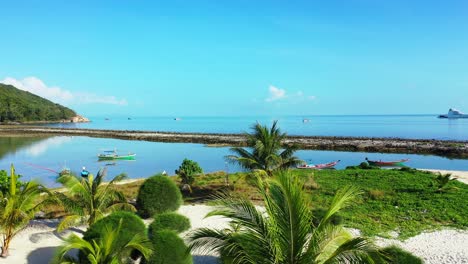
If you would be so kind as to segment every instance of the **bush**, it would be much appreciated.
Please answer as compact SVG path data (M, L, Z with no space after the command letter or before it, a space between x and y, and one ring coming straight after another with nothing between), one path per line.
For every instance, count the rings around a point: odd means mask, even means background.
M147 218L160 213L171 211L175 211L179 208L182 203L182 196L177 186L169 177L160 175L156 175L147 179L142 185L139 190L137 198L137 207L141 216Z
M154 252L150 259L147 263L152 264L165 264L169 263L174 264L192 264L192 258L187 247L182 239L178 235L175 231L169 230L164 230L156 232L151 238Z
M106 217L99 220L88 228L83 237L86 241L90 242L93 240L100 239L102 235L102 231L107 224L116 229L122 218L122 223L121 230L119 234L119 241L125 242L132 238L135 234L139 233L145 235L146 230L146 226L142 220L139 216L132 212L122 211L118 211L113 213ZM83 259L81 255L79 259Z
M421 264L423 263L422 259L411 254L411 253L404 250L399 247L395 246L391 246L383 249L384 254L388 255L391 259L388 263L395 264L402 264L400 263L409 264Z
M369 190L369 197L374 200L379 200L383 199L385 195L384 191L376 189L372 190Z
M154 221L150 224L149 229L149 236L151 237L157 232L163 230L172 230L178 233L184 232L190 228L190 220L186 217L177 213L173 212L165 212L167 213L158 214L154 216Z
M178 170L175 170L175 172L181 179L181 183L190 185L193 184L194 180L194 176L197 174L203 173L202 169L197 162L188 159L184 159Z

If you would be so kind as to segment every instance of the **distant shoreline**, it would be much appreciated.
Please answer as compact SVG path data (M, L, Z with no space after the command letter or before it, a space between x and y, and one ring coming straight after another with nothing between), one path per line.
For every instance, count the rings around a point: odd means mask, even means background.
M450 140L413 139L391 138L349 137L325 136L289 136L284 140L283 144L288 145L296 145L298 149L317 150L349 151L354 152L401 153L407 154L431 154L446 157L468 159L468 141ZM139 140L157 142L180 143L191 143L206 144L209 146L245 146L245 137L241 134L207 133L189 133L169 132L151 131L117 130L84 129L66 128L57 128L37 126L9 125L2 125L0 128L0 136L44 136L48 135L79 136L83 136L103 138L110 138L130 140Z

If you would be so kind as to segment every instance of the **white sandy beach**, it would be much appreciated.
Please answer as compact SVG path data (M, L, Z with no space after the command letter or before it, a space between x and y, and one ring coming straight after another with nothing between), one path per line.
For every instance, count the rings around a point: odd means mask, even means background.
M420 257L427 263L433 264L456 263L468 263L468 231L454 230L447 229L434 232L423 233L419 235L403 241L392 239L387 239L377 238L376 240L379 245L386 246L391 244L395 244L411 252L415 255ZM30 225L13 239L10 250L10 256L5 259L0 259L0 263L22 264L25 263L44 264L49 263L57 247L62 244L63 240L69 233L59 234L55 232L55 228L58 222L57 220L33 220ZM224 218L217 217L203 218L213 207L205 205L184 205L179 210L180 213L188 217L191 221L192 229L203 227L216 228L223 228L227 227L227 222ZM218 263L216 257L211 255L200 255L194 254L194 263L199 264L211 264ZM457 171L427 170L433 172L450 173L464 183L468 184L468 171Z

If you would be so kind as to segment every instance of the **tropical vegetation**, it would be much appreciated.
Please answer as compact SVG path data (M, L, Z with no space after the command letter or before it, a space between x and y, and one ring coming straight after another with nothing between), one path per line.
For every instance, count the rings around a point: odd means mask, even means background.
M226 217L230 222L230 228L224 230L205 228L198 229L190 234L191 248L214 251L220 254L224 263L282 263L286 264L313 263L351 263L381 261L384 257L373 244L364 238L360 237L353 237L340 225L335 225L330 222L330 218L349 205L355 200L359 193L354 187L346 187L338 191L324 216L316 226L312 224L313 216L309 196L304 190L306 181L294 174L283 171L276 174L272 178L262 179L257 176L256 189L264 202L265 212L258 209L250 200L226 194L219 197L216 204L221 207L211 212L206 216L219 216Z
M56 256L52 263L69 264L75 263L84 264L124 264L132 262L131 257L136 251L144 259L149 259L152 253L152 247L151 243L147 237L141 233L137 233L131 236L126 235L122 230L123 220L121 219L117 226L111 225L104 225L100 237L89 241L88 241L72 233L65 241L65 245L60 247L57 252ZM78 250L79 254L76 256L68 253L73 250Z
M188 189L191 194L192 190L191 185L194 183L196 174L200 174L204 172L197 162L188 159L184 159L182 163L176 171L175 169L175 173L180 177L181 181L182 188L183 190Z
M0 192L0 232L2 240L1 249L1 257L7 257L9 254L9 247L12 240L22 229L26 227L29 222L34 216L37 211L48 201L47 197L41 197L42 194L47 194L48 192L46 188L39 184L33 181L25 182L21 187L17 183L17 177L14 166L11 164L10 174L8 178L9 184L9 188Z
M301 164L304 162L294 155L297 148L293 146L282 145L283 141L286 137L286 133L281 132L277 125L277 121L274 121L271 127L263 126L258 123L252 126L253 132L250 134L245 132L247 148L238 147L234 147L229 150L235 154L226 156L226 159L231 162L235 163L245 169L252 170L260 170L265 172L271 176L274 171L280 169L284 169Z
M190 221L186 216L179 214L175 212L165 212L167 213L156 214L153 221L150 225L148 231L149 234L152 235L161 230L172 230L178 233L180 233L190 229L191 225L190 226Z
M103 180L107 172L106 168L99 170L95 178L91 173L88 177L82 177L70 174L63 174L58 177L57 182L61 183L65 188L66 192L56 192L55 194L62 204L68 213L61 221L57 228L58 231L80 224L92 225L107 214L114 211L123 210L135 211L134 206L128 203L124 195L115 188L115 183L127 178L125 174L116 175L109 183L104 183Z
M174 211L178 209L182 203L182 195L179 189L170 177L159 174L146 179L139 189L136 203L137 203L138 212L142 217L147 218L163 212Z
M0 122L12 122L35 121L56 121L65 119L69 119L77 115L76 113L72 110L26 91L18 89L11 85L0 84Z
M175 231L171 230L164 229L156 232L152 235L150 235L150 239L153 245L154 253L146 263L146 261L143 263L154 264L192 264L193 260L187 247L184 241Z

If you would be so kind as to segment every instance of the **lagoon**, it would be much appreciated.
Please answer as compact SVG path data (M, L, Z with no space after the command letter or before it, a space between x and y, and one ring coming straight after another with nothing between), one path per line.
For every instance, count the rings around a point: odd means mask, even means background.
M7 170L12 162L15 166L17 173L23 175L23 180L36 179L50 187L58 186L54 183L58 172L64 167L68 167L78 174L83 165L92 173L96 173L101 167L108 167L108 178L123 172L128 174L129 178L145 178L165 170L171 176L185 157L197 161L206 172L221 171L235 172L242 170L238 167L225 162L224 156L230 154L228 147L215 148L206 146L202 144L178 143L166 143L85 137L79 136L54 136L52 137L0 137L0 169ZM342 161L337 167L338 169L363 162L366 156L370 159L395 160L403 158L409 158L408 166L418 168L452 170L468 170L468 160L452 159L429 155L395 154L304 150L299 150L296 155L309 163L324 163L340 159ZM97 154L104 150L115 149L122 153L133 152L137 154L135 161L98 161Z

